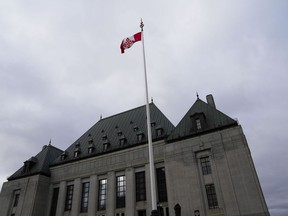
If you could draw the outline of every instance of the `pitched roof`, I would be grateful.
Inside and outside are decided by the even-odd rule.
[[[54,164],[64,163],[106,153],[147,143],[148,138],[147,134],[146,109],[145,105],[116,115],[114,115],[100,120],[69,147],[63,153],[62,157],[57,158]],[[174,126],[156,106],[153,102],[150,105],[150,112],[152,131],[152,139],[154,141],[166,138],[174,128]],[[88,153],[89,148],[93,149],[93,152]],[[77,157],[74,156],[75,152],[77,152]],[[159,129],[161,133],[156,133]],[[142,135],[142,139],[138,138]]]
[[[195,136],[215,130],[219,130],[228,127],[238,125],[237,121],[236,121],[220,111],[198,98],[170,135],[167,139],[167,142],[171,142],[178,139],[183,139],[189,137]],[[197,124],[196,119],[201,120],[201,129],[197,128]]]
[[[45,145],[41,151],[35,156],[31,158],[24,162],[24,164],[21,168],[8,178],[8,180],[12,180],[16,179],[33,175],[40,174],[47,176],[50,176],[49,166],[58,156],[62,154],[63,151],[49,144],[50,145]]]

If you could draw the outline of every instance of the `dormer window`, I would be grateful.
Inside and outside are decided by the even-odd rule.
[[[156,131],[157,137],[164,135],[163,134],[163,128],[161,127],[157,128]]]
[[[151,122],[151,127],[152,127],[156,126],[156,122],[152,121],[154,122]]]
[[[88,154],[90,154],[94,152],[95,148],[93,144],[92,144],[88,146]]]
[[[76,144],[74,152],[74,158],[80,157],[79,156],[81,152],[80,146],[80,142],[77,144]]]
[[[93,139],[90,133],[88,136],[88,144],[92,144],[93,143]]]
[[[117,134],[118,136],[122,136],[123,132],[122,134],[122,131],[118,131]]]
[[[61,161],[62,161],[66,159],[67,157],[67,152],[65,150],[61,155],[61,159],[60,157]]]
[[[125,137],[123,137],[119,139],[119,144],[120,146],[124,146],[126,144],[127,140]]]
[[[103,135],[105,136],[102,136],[102,140],[105,141],[107,140],[107,135]]]
[[[144,134],[142,133],[138,133],[137,136],[137,141],[139,142],[143,140],[144,138]]]
[[[110,143],[106,142],[108,143],[104,143],[103,146],[103,151],[107,151],[110,145]]]
[[[37,158],[35,157],[31,157],[30,159],[24,162],[24,168],[23,172],[26,173],[30,172],[30,171],[32,168],[37,162]]]
[[[134,132],[137,132],[139,130],[138,126],[135,126],[133,129]]]
[[[75,151],[74,153],[74,157],[77,158],[79,156],[80,152],[79,151]]]
[[[201,120],[200,119],[196,119],[196,124],[197,130],[198,130],[202,129],[201,124]]]
[[[208,126],[207,123],[205,114],[202,112],[200,113],[195,113],[191,116],[191,120],[192,126],[191,130],[195,132],[201,131],[207,129]]]

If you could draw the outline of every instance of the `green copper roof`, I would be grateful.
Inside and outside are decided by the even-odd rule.
[[[238,125],[237,121],[236,121],[225,114],[218,110],[214,107],[204,102],[198,98],[186,114],[179,123],[174,130],[167,139],[168,143],[176,139],[183,139],[188,137],[195,136],[215,130],[219,130],[228,127]],[[201,128],[197,128],[197,119],[199,122]]]
[[[137,108],[106,118],[100,120],[86,132],[77,140],[63,153],[62,157],[59,157],[55,162],[55,164],[63,163],[84,158],[102,154],[147,143],[148,138],[147,135],[146,106],[142,106]],[[152,137],[153,141],[164,139],[169,135],[174,128],[173,124],[169,121],[163,113],[158,109],[154,103],[150,103],[150,109]]]

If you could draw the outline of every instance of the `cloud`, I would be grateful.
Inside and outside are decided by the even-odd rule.
[[[209,2],[197,1],[146,1],[140,4],[133,1],[118,2],[82,1],[16,1],[1,1],[0,6],[0,95],[1,102],[0,121],[1,162],[6,165],[0,167],[0,182],[19,168],[25,160],[38,153],[45,144],[52,138],[52,144],[62,149],[66,148],[103,116],[106,117],[144,104],[143,62],[141,44],[136,44],[122,56],[119,47],[122,39],[139,31],[140,18],[144,19],[145,45],[150,95],[156,104],[172,122],[176,125],[184,115],[196,99],[196,91],[204,101],[206,95],[212,93],[219,109],[233,118],[237,117],[243,128],[247,138],[271,215],[284,215],[286,210],[285,198],[287,173],[283,172],[286,162],[287,119],[286,112],[287,102],[285,98],[287,74],[288,31],[286,25],[288,3],[283,1],[229,1],[225,0]],[[273,189],[283,187],[283,191]]]

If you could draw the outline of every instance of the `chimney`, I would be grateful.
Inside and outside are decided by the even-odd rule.
[[[216,107],[212,94],[210,94],[206,96],[206,98],[208,105],[210,105],[212,107],[216,109]]]

